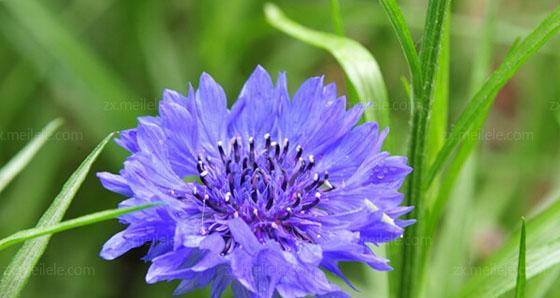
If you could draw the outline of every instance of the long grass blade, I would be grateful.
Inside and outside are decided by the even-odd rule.
[[[39,150],[48,140],[63,123],[63,120],[59,119],[55,119],[48,124],[36,137],[19,152],[5,165],[0,170],[0,192],[20,173],[37,153]]]
[[[17,297],[27,282],[31,275],[33,269],[36,264],[45,251],[50,239],[49,236],[27,242],[23,246],[18,252],[6,269],[0,282],[0,297]],[[97,158],[105,146],[114,134],[110,134],[89,154],[79,167],[66,182],[61,191],[53,201],[51,205],[42,216],[37,224],[37,228],[42,228],[50,226],[60,222],[78,190],[85,179],[93,163]]]
[[[102,211],[90,214],[48,226],[42,226],[17,232],[10,236],[0,240],[0,251],[16,244],[42,236],[54,234],[84,226],[89,225],[108,220],[113,219],[126,214],[138,211],[156,206],[158,204],[147,204],[124,208],[119,208]]]
[[[489,110],[498,92],[513,76],[526,61],[533,55],[560,30],[560,7],[558,7],[544,20],[539,25],[536,29],[511,50],[498,69],[495,71],[469,103],[453,127],[445,144],[428,173],[424,188],[428,188],[435,177],[441,170],[459,144],[463,142],[467,136],[471,136],[481,130],[483,122],[477,121],[478,118],[486,119]]]
[[[427,164],[427,150],[430,146],[429,131],[431,112],[434,96],[434,92],[440,59],[440,51],[444,37],[444,22],[449,11],[450,0],[430,0],[422,46],[420,53],[420,59],[422,74],[422,85],[420,90],[413,90],[414,98],[414,106],[412,122],[412,129],[409,156],[409,164],[414,169],[408,181],[406,196],[407,204],[416,207],[409,216],[418,220],[418,224],[409,227],[405,233],[403,241],[402,252],[401,277],[398,297],[405,298],[420,297],[423,280],[424,268],[427,244],[417,239],[423,239],[425,210],[424,203],[425,192],[422,188],[424,182],[425,168]],[[414,245],[406,245],[406,243],[414,243]]]
[[[493,298],[498,297],[515,288],[518,263],[519,246],[522,232],[517,230],[510,238],[502,248],[486,262],[479,267],[474,267],[472,275],[463,288],[460,293],[459,297],[482,297]],[[525,235],[526,251],[526,279],[529,280],[539,274],[560,264],[560,231],[557,229],[560,224],[560,201],[556,201],[555,203],[533,217],[528,219],[525,228],[531,232]]]
[[[413,84],[413,88],[418,90],[421,88],[422,76],[420,61],[412,36],[401,9],[395,0],[379,0],[384,9],[396,34],[405,57],[407,61]]]
[[[267,3],[264,8],[267,20],[272,26],[289,35],[308,44],[327,50],[335,57],[344,70],[348,78],[352,83],[359,96],[360,100],[363,104],[368,104],[372,102],[374,106],[366,110],[365,115],[367,121],[377,121],[381,127],[385,127],[389,126],[389,113],[387,93],[384,81],[381,72],[377,63],[373,56],[359,43],[353,40],[332,34],[316,31],[305,27],[296,23],[284,15],[280,8],[273,4]]]
[[[522,224],[520,240],[519,249],[518,265],[516,285],[515,296],[517,298],[524,298],[526,291],[526,232],[525,221],[526,220],[522,219]]]
[[[478,138],[468,138],[461,146],[452,162],[450,164],[445,176],[439,182],[438,192],[433,202],[430,202],[430,209],[427,221],[427,230],[426,234],[431,238],[435,237],[434,232],[436,225],[438,224],[444,209],[448,204],[451,197],[450,195],[457,179],[461,173],[464,165],[469,159],[478,143]],[[473,65],[473,70],[470,84],[471,94],[475,94],[480,85],[484,83],[484,78],[488,76],[491,67],[495,35],[496,31],[496,16],[498,1],[487,1],[488,8],[486,13],[482,31],[481,39],[478,43],[479,47]],[[464,217],[470,211],[465,211],[461,213]],[[461,221],[456,222],[462,225]],[[463,195],[461,199],[466,199]]]

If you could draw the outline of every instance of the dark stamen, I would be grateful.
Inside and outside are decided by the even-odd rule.
[[[239,162],[240,158],[239,151],[239,142],[241,141],[237,140],[240,138],[233,138],[232,143],[234,151],[234,154],[235,162]]]
[[[249,139],[249,158],[250,164],[253,169],[255,168],[255,150],[254,139],[255,138],[251,137]]]
[[[270,210],[273,204],[274,200],[273,195],[271,194],[269,194],[267,203],[266,208],[268,210]]]
[[[201,172],[199,176],[202,183],[208,187],[210,188],[210,186],[206,178],[207,175],[208,177],[209,172],[205,170],[206,171]]]
[[[309,192],[310,191],[319,185],[319,176],[318,174],[314,174],[313,182],[305,188],[305,192]]]
[[[315,195],[315,198],[313,202],[309,204],[305,205],[302,206],[302,210],[308,210],[316,206],[320,201],[321,194],[318,191]]]
[[[296,154],[295,159],[296,161],[300,159],[302,155],[303,151],[302,147],[299,144],[296,148]]]
[[[217,145],[220,155],[221,158],[224,163],[225,163],[226,158],[225,153],[223,148],[223,144],[220,140]]]
[[[198,190],[195,186],[192,191],[192,193],[195,197],[196,198],[202,202],[203,200],[203,198],[199,192],[198,194]]]
[[[233,173],[232,173],[228,175],[228,183],[230,191],[231,192],[235,191],[234,190],[234,181],[235,177]]]
[[[286,214],[279,219],[282,221],[287,220],[292,214],[292,208],[288,207],[286,209]]]
[[[291,208],[295,208],[300,204],[302,197],[303,196],[299,193],[297,193],[296,196],[296,200],[291,206]]]
[[[275,152],[275,159],[278,160],[280,153],[280,147],[278,143],[276,142],[272,142],[271,145],[274,148]]]
[[[272,158],[268,157],[267,159],[269,168],[270,171],[274,171],[275,169],[274,164]]]
[[[309,155],[308,160],[309,158],[309,162],[307,166],[307,170],[310,170],[315,164],[315,162],[314,155]]]
[[[197,169],[199,173],[199,174],[203,172],[204,170],[204,166],[203,162],[199,160],[197,164]]]
[[[265,139],[265,149],[268,151],[271,145],[271,137],[269,133],[266,133],[264,137]]]

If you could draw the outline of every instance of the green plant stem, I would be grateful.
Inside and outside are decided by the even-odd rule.
[[[415,97],[409,157],[409,162],[414,170],[409,179],[406,194],[407,204],[416,208],[409,216],[417,219],[418,222],[423,222],[425,213],[424,206],[425,194],[423,189],[427,152],[428,130],[433,100],[433,92],[438,69],[439,55],[444,29],[443,25],[451,0],[430,0],[422,46],[420,53],[420,58],[422,70],[422,90],[412,90]],[[424,224],[417,224],[407,228],[403,239],[402,256],[401,286],[398,297],[403,298],[411,298],[418,297],[422,291],[423,275],[423,262],[426,246],[424,239]]]
[[[112,219],[119,217],[119,216],[149,208],[159,205],[160,204],[145,204],[145,205],[123,208],[112,209],[98,212],[62,222],[56,224],[29,229],[20,231],[10,236],[0,240],[0,251],[6,248],[19,243],[35,238],[46,235],[50,235],[72,229]]]

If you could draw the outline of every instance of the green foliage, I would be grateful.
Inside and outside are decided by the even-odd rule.
[[[16,244],[46,235],[51,235],[68,230],[116,218],[123,215],[156,206],[158,204],[146,204],[137,206],[107,210],[93,213],[77,218],[46,226],[39,226],[35,228],[20,231],[3,239],[0,239],[0,251],[6,248]],[[18,271],[14,274],[25,274],[29,269],[20,267]],[[27,256],[34,255],[34,251],[27,252]],[[37,245],[34,245],[35,249],[38,250]]]
[[[430,170],[426,185],[427,188],[441,169],[443,165],[450,157],[453,150],[463,141],[470,136],[474,135],[482,129],[483,121],[476,121],[479,119],[486,119],[490,108],[498,92],[513,76],[526,61],[540,49],[543,45],[560,31],[560,7],[558,7],[544,20],[543,20],[535,30],[519,43],[513,46],[508,54],[500,66],[485,83],[479,91],[469,103],[453,127],[449,135],[448,139]]]
[[[39,150],[64,122],[60,118],[52,121],[24,148],[5,165],[0,170],[0,192],[24,169]]]
[[[2,297],[17,297],[27,282],[31,275],[33,269],[46,249],[51,236],[47,236],[42,238],[26,242],[13,259],[5,271],[0,282],[0,293]],[[37,225],[38,229],[45,229],[50,232],[51,226],[61,221],[65,213],[88,173],[92,165],[111,138],[114,134],[110,134],[90,153],[78,168],[67,181],[59,194],[53,201],[51,205],[43,215]],[[31,238],[28,234],[32,233],[22,231],[20,235],[16,235],[0,241],[0,249],[4,246]],[[43,233],[39,235],[47,235],[50,233]]]
[[[261,2],[241,0],[227,1],[65,1],[10,0],[0,3],[0,135],[0,220],[3,234],[12,235],[0,240],[0,267],[9,266],[0,284],[0,296],[12,297],[21,293],[30,297],[120,296],[153,297],[169,296],[174,284],[145,285],[146,266],[140,263],[122,265],[100,261],[96,252],[119,224],[94,224],[138,209],[110,209],[120,198],[103,190],[95,179],[86,180],[67,217],[75,219],[61,221],[101,148],[96,149],[68,181],[35,228],[23,230],[49,203],[44,199],[56,196],[56,188],[91,146],[110,131],[134,126],[136,116],[154,114],[162,88],[174,88],[184,92],[188,81],[195,82],[201,71],[207,71],[223,84],[231,104],[248,74],[260,63],[273,72],[287,70],[292,88],[311,74],[323,73],[342,88],[352,104],[373,102],[365,118],[391,127],[389,150],[408,151],[413,172],[405,186],[407,203],[415,206],[416,225],[408,228],[404,240],[374,249],[376,254],[388,256],[395,270],[387,273],[348,263],[343,270],[362,292],[349,292],[354,297],[522,297],[555,297],[559,289],[560,162],[560,102],[557,79],[560,75],[559,39],[554,39],[560,29],[560,9],[553,0],[499,2],[490,0],[477,1],[426,0],[428,7],[407,1],[286,1],[265,5],[264,14]],[[40,257],[44,263],[91,265],[96,271],[95,276],[56,277],[31,274]],[[59,119],[48,124],[38,135],[26,136],[18,140],[6,139],[6,133],[32,129],[58,116],[68,120],[68,129],[82,134],[80,139],[64,140],[52,135],[60,125]],[[98,167],[114,171],[121,168],[124,152],[112,149]],[[484,132],[505,129],[529,135],[521,139],[480,138]],[[50,241],[50,235],[89,224],[92,233],[61,233]],[[520,230],[511,231],[520,216],[529,214],[527,222]],[[208,289],[187,296],[209,296]],[[12,260],[12,256],[19,242],[25,242]],[[492,73],[491,69],[499,57],[502,61]],[[504,45],[511,48],[504,57]]]
[[[357,92],[360,100],[363,105],[367,105],[371,102],[374,106],[365,112],[367,121],[376,121],[380,123],[381,127],[385,127],[389,126],[389,116],[388,101],[386,89],[381,72],[377,63],[373,57],[364,47],[354,40],[331,34],[312,30],[296,23],[286,17],[278,7],[273,4],[269,3],[265,5],[265,12],[267,19],[274,27],[295,38],[317,47],[322,48],[330,52],[337,60],[341,65],[353,86]]]
[[[518,265],[516,285],[515,292],[515,298],[524,298],[526,291],[526,232],[525,221],[526,220],[522,219],[522,223],[520,239],[519,250]]]
[[[531,279],[560,263],[560,234],[557,227],[560,222],[560,200],[528,220],[526,226],[530,233],[525,236],[523,225],[521,230],[513,234],[508,241],[493,257],[480,267],[479,273],[468,280],[460,294],[460,297],[498,297],[516,287],[516,274],[520,272],[517,276],[525,275],[527,280]],[[526,253],[526,263],[525,268],[526,274],[522,274],[521,265],[525,262],[520,255]],[[526,245],[525,249],[519,248]]]

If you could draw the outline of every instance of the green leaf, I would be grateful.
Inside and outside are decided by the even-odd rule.
[[[45,235],[50,235],[72,229],[116,218],[123,215],[156,206],[161,204],[147,204],[124,208],[119,208],[101,211],[51,225],[47,226],[42,226],[30,229],[20,231],[0,240],[0,251],[6,248],[19,243]],[[43,239],[43,238],[36,240],[38,241]]]
[[[345,36],[343,23],[342,20],[340,10],[340,5],[338,0],[331,0],[330,3],[331,11],[331,15],[334,27],[334,29],[337,35],[341,36]]]
[[[396,34],[401,47],[407,62],[412,79],[414,88],[418,90],[421,89],[422,74],[419,57],[414,44],[409,28],[406,23],[401,9],[395,0],[379,0],[386,13]]]
[[[516,276],[518,264],[518,253],[522,231],[516,231],[510,238],[502,248],[486,262],[479,267],[474,267],[472,272],[474,273],[464,286],[459,296],[462,297],[477,297],[493,298],[498,297],[515,288],[516,284]],[[526,250],[526,277],[528,281],[539,274],[560,264],[560,231],[557,229],[560,224],[560,200],[556,202],[532,218],[527,221],[526,228],[531,232],[525,236]]]
[[[264,9],[267,21],[274,27],[287,34],[297,39],[314,46],[325,49],[331,53],[341,65],[349,79],[352,83],[359,96],[360,100],[364,105],[373,102],[373,107],[366,110],[365,115],[367,121],[378,121],[381,128],[389,126],[389,113],[386,87],[379,67],[373,56],[359,43],[350,39],[332,34],[316,31],[305,27],[287,18],[277,6],[268,2]]]
[[[450,199],[450,195],[457,179],[461,173],[464,166],[478,143],[478,138],[468,138],[461,146],[457,154],[451,163],[445,175],[439,182],[438,192],[433,202],[430,202],[430,209],[426,224],[428,237],[434,237],[435,229],[441,217],[443,211],[446,207]],[[499,1],[489,1],[486,13],[481,38],[477,43],[478,47],[474,61],[474,65],[470,83],[471,87],[471,93],[474,94],[477,90],[478,86],[482,84],[490,71],[491,67],[496,27],[496,12]],[[468,214],[469,210],[460,214],[464,215]],[[461,199],[468,199],[464,196],[460,196]],[[483,119],[478,121],[484,121]]]
[[[526,259],[526,232],[525,221],[526,220],[522,219],[522,225],[520,239],[519,250],[517,277],[515,295],[516,298],[524,298],[526,291],[526,263],[525,265]]]
[[[560,7],[558,7],[544,20],[542,21],[536,29],[518,44],[513,47],[500,66],[485,83],[476,95],[471,100],[453,127],[445,144],[431,168],[425,183],[424,188],[428,188],[435,177],[441,170],[443,166],[460,143],[464,141],[466,137],[474,135],[480,131],[484,122],[477,119],[486,119],[496,95],[499,91],[513,76],[526,61],[533,55],[560,30]]]
[[[421,89],[413,87],[414,103],[412,122],[412,128],[409,155],[409,164],[414,170],[409,177],[406,194],[407,205],[415,206],[415,210],[407,216],[418,219],[418,224],[408,227],[404,235],[404,243],[414,243],[414,245],[402,245],[402,252],[401,276],[398,298],[411,298],[420,296],[424,279],[424,267],[429,245],[423,241],[416,241],[424,238],[424,233],[426,206],[424,208],[426,193],[423,188],[427,163],[428,149],[432,146],[429,142],[437,141],[438,137],[430,137],[430,133],[435,133],[429,130],[436,83],[441,57],[440,49],[446,40],[445,22],[449,22],[447,15],[450,9],[450,0],[430,0],[428,9],[422,47],[420,53],[420,60],[422,75]]]
[[[50,239],[50,236],[26,242],[9,264],[0,283],[0,297],[14,297],[18,296],[31,275],[33,269],[36,264],[44,252]],[[61,221],[72,200],[86,177],[93,163],[100,154],[102,150],[112,137],[114,133],[111,133],[89,154],[79,167],[66,182],[61,191],[54,200],[51,205],[42,216],[37,224],[37,228],[43,228],[51,226]]]
[[[0,169],[0,192],[21,172],[36,154],[39,150],[47,141],[62,124],[63,120],[59,119],[55,119],[45,126],[41,132],[28,144],[9,161],[5,166]]]

